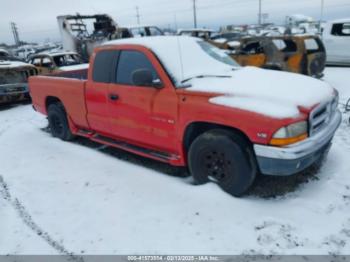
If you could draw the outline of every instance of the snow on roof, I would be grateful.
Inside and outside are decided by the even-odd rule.
[[[120,28],[125,28],[130,29],[141,28],[152,27],[156,27],[158,26],[147,24],[136,25],[132,24],[134,25],[128,25],[120,26]]]
[[[80,65],[65,66],[58,68],[62,71],[71,71],[82,70],[87,69],[89,68],[89,64],[78,64]]]
[[[27,63],[16,61],[0,61],[0,69],[10,69],[22,67],[35,67],[32,65]]]
[[[184,80],[198,75],[209,74],[214,74],[216,73],[221,74],[226,71],[231,71],[233,67],[218,61],[206,53],[199,44],[200,42],[204,42],[202,39],[185,36],[152,36],[154,37],[136,38],[130,38],[110,41],[103,44],[104,45],[117,45],[128,44],[145,46],[154,52],[166,68],[169,74],[173,77],[177,84],[180,84]],[[225,52],[215,47],[213,47],[218,56],[228,56]]]
[[[178,29],[177,31],[178,33],[185,32],[215,32],[214,30],[206,28],[189,28],[185,29]]]
[[[76,52],[68,51],[51,52],[50,51],[48,52],[41,52],[37,54],[33,55],[33,57],[39,55],[45,55],[53,57],[57,56],[70,55],[77,55],[77,53]]]
[[[7,50],[3,49],[0,48],[0,52],[3,53],[7,53],[5,54],[9,55],[9,52]]]
[[[350,23],[350,18],[341,18],[343,19],[338,19],[329,21],[329,23],[333,24],[336,23]]]
[[[314,20],[313,18],[302,14],[296,14],[289,16],[289,17],[298,22],[306,21],[307,22],[313,22]]]

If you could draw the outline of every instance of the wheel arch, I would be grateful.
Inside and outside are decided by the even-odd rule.
[[[47,96],[45,100],[45,105],[46,111],[50,105],[56,103],[61,103],[63,105],[62,101],[58,98],[54,96]]]
[[[207,122],[191,122],[185,129],[185,131],[183,137],[183,147],[186,153],[187,153],[191,145],[196,138],[202,134],[210,130],[217,129],[221,129],[229,131],[234,133],[242,137],[248,144],[252,146],[253,144],[247,135],[241,130],[234,127],[224,125],[215,123]]]

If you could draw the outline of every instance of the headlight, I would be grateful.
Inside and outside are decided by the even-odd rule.
[[[308,126],[307,121],[304,121],[300,122],[294,123],[285,127],[280,128],[273,136],[270,142],[271,145],[278,146],[283,146],[295,143],[303,140],[307,138],[308,136]]]

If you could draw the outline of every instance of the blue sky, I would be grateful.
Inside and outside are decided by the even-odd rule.
[[[140,7],[141,23],[157,25],[161,27],[193,27],[192,0],[179,0],[175,1],[163,0],[81,0],[53,0],[49,1],[35,0],[2,0],[2,14],[0,18],[0,42],[13,43],[13,38],[10,29],[10,21],[16,22],[18,26],[21,40],[41,42],[47,39],[54,41],[60,40],[56,18],[59,15],[79,13],[83,14],[106,13],[112,16],[118,24],[123,25],[136,24],[136,6]],[[217,28],[221,25],[234,24],[257,23],[258,0],[197,0],[199,26]],[[263,12],[269,14],[268,22],[283,23],[285,15],[298,14],[304,14],[319,19],[321,11],[321,0],[262,0]],[[350,16],[350,0],[324,0],[325,4],[324,19],[335,19]]]

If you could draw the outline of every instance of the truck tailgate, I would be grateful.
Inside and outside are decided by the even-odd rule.
[[[78,126],[82,128],[89,128],[88,123],[86,117],[87,111],[85,101],[85,86],[86,80],[73,79],[67,78],[44,76],[37,76],[29,78],[29,84],[30,94],[32,98],[33,105],[37,111],[47,115],[46,106],[48,99],[56,99],[60,100],[63,104],[65,108],[67,114],[70,119]]]

